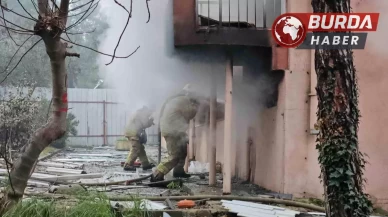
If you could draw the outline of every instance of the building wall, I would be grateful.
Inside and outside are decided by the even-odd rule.
[[[256,135],[253,139],[255,150],[256,161],[255,164],[254,183],[277,192],[284,192],[284,148],[285,136],[284,138],[285,122],[284,116],[285,108],[285,85],[284,80],[280,85],[278,104],[276,107],[270,109],[266,109],[259,113],[259,122],[255,129]]]
[[[317,99],[315,94],[316,78],[314,67],[313,51],[289,49],[288,54],[288,70],[279,88],[279,98],[277,107],[258,111],[258,122],[254,127],[255,136],[253,140],[255,152],[255,164],[250,166],[254,168],[253,182],[271,190],[286,193],[291,193],[296,197],[322,197],[323,189],[319,179],[320,171],[318,160],[318,153],[316,149],[316,136],[309,134],[316,121]],[[388,119],[388,99],[384,96],[388,91],[388,77],[385,70],[388,59],[388,51],[379,43],[388,37],[388,31],[381,27],[388,25],[388,15],[384,14],[388,7],[388,1],[373,0],[365,1],[352,1],[354,12],[381,12],[380,17],[378,31],[374,33],[369,33],[365,50],[355,50],[354,53],[359,85],[361,118],[360,122],[359,139],[361,151],[367,153],[369,163],[366,167],[365,176],[367,180],[366,190],[373,198],[376,205],[388,209],[388,188],[385,183],[388,177],[388,171],[386,167],[388,160],[386,156],[388,152],[388,136],[385,132]],[[311,12],[311,2],[307,0],[287,0],[287,12]],[[217,160],[222,162],[222,131],[221,126],[217,126]],[[203,147],[197,152],[197,159],[206,161],[198,155],[205,156]],[[236,171],[246,170],[238,162]],[[236,142],[234,147],[238,149],[235,156],[240,156],[238,144]],[[246,174],[236,173],[239,177],[244,178]]]
[[[388,159],[386,156],[388,152],[388,136],[386,133],[387,128],[386,125],[388,118],[387,110],[388,100],[384,95],[388,92],[388,77],[385,71],[388,58],[388,51],[382,46],[381,42],[385,41],[388,36],[388,30],[384,28],[388,23],[388,18],[386,12],[388,8],[388,1],[368,0],[370,1],[356,1],[354,7],[355,12],[380,12],[378,31],[373,33],[369,33],[365,50],[355,51],[355,63],[358,74],[359,87],[360,91],[360,102],[361,118],[359,136],[361,151],[366,152],[369,156],[365,174],[368,182],[366,188],[368,193],[377,198],[379,204],[388,209],[388,188],[385,181],[388,179]]]
[[[366,167],[365,176],[367,180],[366,190],[373,198],[377,205],[388,209],[388,187],[386,187],[385,181],[388,177],[388,171],[386,167],[388,160],[385,153],[388,153],[388,136],[384,134],[388,117],[386,112],[388,103],[387,99],[382,97],[388,90],[386,83],[388,79],[385,72],[385,66],[388,59],[388,52],[385,48],[381,48],[380,42],[388,37],[388,31],[380,27],[388,23],[387,17],[384,13],[388,7],[388,2],[375,0],[365,1],[353,1],[352,7],[354,12],[380,12],[379,28],[377,32],[369,33],[366,48],[365,50],[355,50],[354,55],[359,85],[361,118],[360,122],[359,139],[361,151],[367,153],[369,163]],[[315,148],[315,143],[316,136],[302,133],[302,128],[298,130],[293,127],[291,132],[286,127],[286,137],[296,131],[300,131],[295,135],[290,137],[285,144],[286,150],[292,150],[294,146],[292,138],[297,141],[299,152],[290,153],[290,158],[286,158],[286,163],[287,167],[285,177],[292,182],[286,183],[285,192],[299,195],[320,197],[324,191],[318,178],[320,171],[317,160],[318,154]],[[317,99],[315,95],[316,75],[312,68],[310,79],[311,84],[309,87],[312,96],[309,97],[310,111],[303,106],[302,99],[296,100],[302,97],[296,95],[287,97],[286,102],[294,102],[303,109],[293,115],[290,114],[291,119],[286,120],[286,125],[293,126],[306,126],[306,119],[310,122],[308,132],[312,128],[316,118]],[[289,60],[290,70],[302,72],[309,71],[309,67],[313,66],[311,52],[294,50],[289,49]],[[292,1],[288,0],[288,11],[293,12],[309,12],[310,1]],[[286,81],[287,84],[295,82],[299,83],[298,88],[300,93],[303,93],[302,89],[306,89],[308,84],[303,76],[298,76],[298,78],[287,77],[294,81]],[[305,99],[309,95],[302,94]],[[302,163],[304,156],[307,159]],[[291,106],[289,110],[295,110]],[[306,63],[301,66],[301,62]]]

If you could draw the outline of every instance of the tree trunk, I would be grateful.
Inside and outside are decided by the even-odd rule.
[[[15,163],[10,174],[10,184],[1,202],[2,206],[0,212],[1,215],[19,201],[23,196],[29,178],[33,171],[35,165],[41,152],[55,140],[60,138],[66,133],[66,120],[68,107],[67,98],[67,82],[66,84],[67,75],[65,63],[66,53],[66,44],[60,41],[60,37],[63,27],[66,26],[69,0],[62,0],[59,11],[61,11],[59,18],[54,16],[44,16],[47,11],[45,5],[47,5],[47,0],[38,0],[40,16],[38,21],[34,28],[37,35],[41,36],[45,44],[47,53],[50,59],[52,76],[52,113],[50,118],[46,124],[35,132],[29,144],[26,145],[23,152],[20,157]],[[55,22],[47,22],[47,19],[51,19]]]
[[[321,166],[322,178],[324,185],[326,204],[326,212],[328,217],[348,217],[369,216],[372,210],[372,206],[367,195],[363,193],[364,181],[362,177],[365,163],[362,153],[360,153],[358,145],[358,126],[359,122],[358,95],[357,83],[352,50],[345,46],[343,49],[321,50],[316,48],[315,55],[315,68],[317,75],[317,85],[316,89],[318,98],[318,126],[320,133],[317,140],[317,148],[319,151],[319,161]],[[350,0],[312,0],[312,5],[314,13],[350,13]]]

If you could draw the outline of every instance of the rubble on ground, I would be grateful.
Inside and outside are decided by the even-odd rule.
[[[133,172],[123,171],[122,164],[127,157],[128,151],[118,151],[108,145],[104,147],[67,149],[60,152],[56,151],[48,157],[44,157],[38,162],[29,182],[25,192],[27,196],[40,194],[49,195],[61,194],[70,195],[75,195],[87,192],[103,192],[109,197],[126,197],[133,195],[139,198],[144,197],[162,197],[167,199],[158,202],[142,199],[139,204],[148,210],[152,210],[156,212],[163,211],[165,215],[178,216],[176,212],[189,210],[197,216],[223,216],[227,213],[234,213],[234,216],[316,216],[323,213],[309,213],[305,210],[293,210],[286,207],[272,206],[251,202],[247,202],[236,200],[214,200],[204,199],[193,201],[177,201],[169,198],[176,196],[222,195],[222,175],[217,173],[217,184],[213,187],[208,187],[208,177],[209,165],[197,162],[190,162],[189,171],[193,176],[188,179],[183,180],[183,186],[177,186],[170,188],[149,187],[146,183],[150,180],[145,180],[141,183],[132,183],[128,185],[123,181],[150,175],[152,171],[144,171],[140,168]],[[277,198],[292,200],[292,195],[280,194],[268,191],[255,185],[234,179],[232,183],[232,195],[246,197]],[[110,202],[112,207],[119,210],[130,209],[135,205],[135,201],[116,201],[112,199]],[[146,146],[146,150],[151,162],[156,163],[153,159],[157,159],[157,146]],[[0,180],[7,178],[7,169],[0,169]],[[191,204],[190,207],[180,208],[180,204]],[[88,186],[92,183],[99,183],[99,186]],[[115,185],[105,185],[114,181]],[[167,156],[164,150],[163,156]]]

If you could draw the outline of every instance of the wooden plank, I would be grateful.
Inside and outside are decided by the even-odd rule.
[[[86,156],[101,157],[111,157],[119,155],[123,155],[121,154],[114,154],[116,155],[110,154],[91,154],[83,153],[81,154],[69,154],[69,156]]]
[[[83,167],[84,164],[64,163],[47,162],[38,162],[38,165],[41,166],[53,167],[62,168],[67,168],[72,169],[79,168]]]
[[[75,180],[82,179],[87,179],[100,178],[104,176],[104,173],[90,173],[92,174],[87,174],[71,175],[67,175],[51,177],[47,177],[39,178],[39,180],[50,182],[63,181]]]
[[[46,172],[52,174],[60,175],[67,174],[85,174],[87,173],[83,170],[68,169],[64,168],[48,167],[47,169],[46,167]]]
[[[74,158],[76,159],[55,159],[55,161],[60,162],[102,162],[111,161],[113,160],[103,159],[78,159]]]

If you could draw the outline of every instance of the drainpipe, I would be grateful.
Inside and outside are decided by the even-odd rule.
[[[310,135],[316,135],[320,132],[317,130],[316,130],[314,126],[316,122],[317,116],[316,117],[317,105],[317,99],[316,90],[315,88],[317,84],[317,78],[315,70],[315,50],[312,50],[311,53],[311,57],[310,75],[310,91],[309,95],[310,107]]]
[[[210,127],[209,156],[209,186],[215,186],[216,184],[216,113],[217,100],[216,93],[216,80],[214,71],[211,75],[211,84],[210,105]]]
[[[232,96],[233,66],[232,55],[227,56],[226,67],[225,102],[225,107],[224,130],[224,156],[223,179],[223,194],[225,195],[231,193],[231,163],[232,155],[231,151],[232,145]]]

